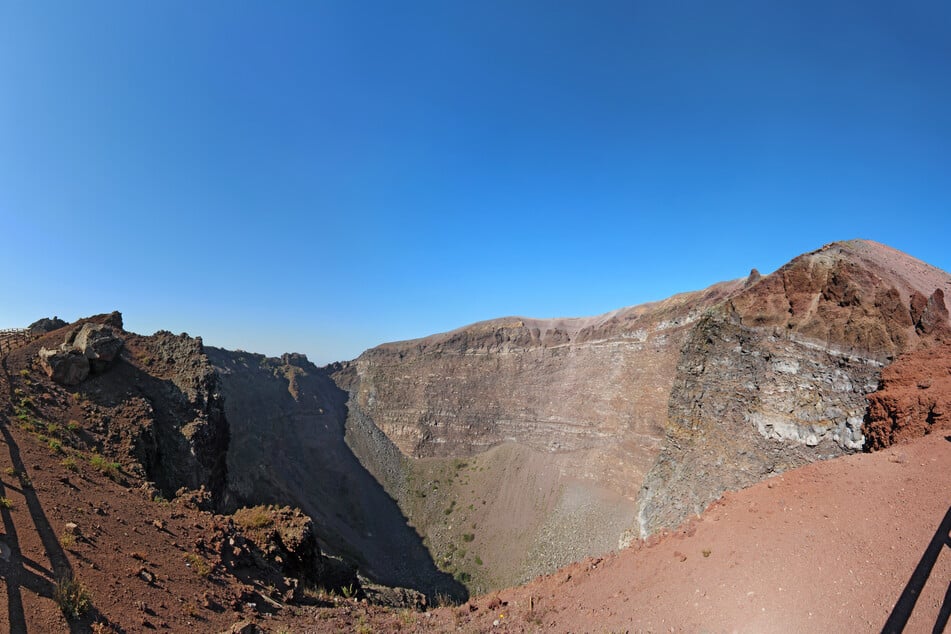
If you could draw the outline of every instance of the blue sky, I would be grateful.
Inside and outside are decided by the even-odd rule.
[[[513,314],[541,317],[595,314],[746,275],[752,266],[766,272],[829,241],[862,237],[881,241],[950,271],[951,128],[951,4],[944,2],[693,2],[501,1],[371,2],[0,2],[0,278],[0,328],[55,314],[68,319],[119,309],[131,331],[186,331],[214,345],[264,352],[301,351],[319,362],[353,358],[370,345],[447,330],[477,320]]]

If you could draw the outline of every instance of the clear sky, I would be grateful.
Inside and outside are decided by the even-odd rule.
[[[556,0],[225,2],[45,2],[0,0],[0,327],[20,326],[53,313],[68,320],[118,309],[130,330],[146,334],[163,329],[203,336],[205,343],[273,354],[298,350],[319,363],[352,358],[366,348],[508,314],[541,317],[591,315],[746,275],[753,266],[765,273],[832,240],[873,238],[951,271],[951,3],[910,1],[627,1]]]

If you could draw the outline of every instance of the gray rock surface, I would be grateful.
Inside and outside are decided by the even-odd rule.
[[[90,373],[99,374],[107,370],[117,358],[124,345],[123,339],[117,335],[108,324],[86,322],[68,334],[64,343],[57,349],[41,348],[38,355],[41,366],[52,379],[64,385],[77,385],[86,379]]]
[[[51,349],[41,348],[38,354],[40,365],[50,378],[63,385],[77,385],[89,377],[90,369],[89,361],[81,351],[70,347],[62,347],[57,349]]]

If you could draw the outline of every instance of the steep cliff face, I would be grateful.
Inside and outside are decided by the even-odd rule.
[[[226,456],[230,434],[221,399],[218,376],[208,361],[201,339],[160,331],[151,336],[140,336],[128,332],[126,340],[132,362],[124,368],[131,376],[115,377],[120,381],[127,380],[138,394],[133,399],[141,408],[139,433],[131,438],[131,448],[148,475],[167,498],[171,497],[179,488],[196,489],[204,488],[211,496],[211,505],[217,507],[224,503],[227,474]]]
[[[349,404],[348,441],[363,463],[380,480],[423,535],[437,560],[481,589],[520,580],[527,571],[538,573],[586,554],[595,554],[666,527],[673,527],[729,489],[745,487],[769,474],[865,448],[866,395],[878,388],[880,372],[900,354],[942,341],[949,332],[945,294],[951,290],[948,274],[883,245],[857,240],[825,246],[764,277],[754,270],[750,278],[593,318],[552,320],[499,319],[419,340],[382,345],[363,354],[348,371]],[[463,535],[461,526],[482,525],[473,542],[480,553],[505,552],[505,543],[534,556],[532,561],[509,554],[480,568],[453,556]],[[534,503],[492,506],[514,489],[535,491]],[[454,460],[467,465],[457,477],[447,478]],[[455,499],[477,512],[456,515]],[[465,470],[476,463],[479,477]]]
[[[663,436],[667,402],[681,348],[694,323],[710,308],[744,285],[738,281],[589,319],[537,320],[512,318],[490,321],[420,340],[388,344],[369,350],[354,362],[348,385],[350,391],[348,441],[365,466],[380,480],[422,534],[439,563],[478,590],[500,587],[576,559],[613,549],[634,518],[634,501],[645,473],[655,459]],[[461,459],[467,466],[454,469]]]
[[[208,505],[214,507],[223,502],[226,478],[225,455],[230,437],[219,396],[217,376],[205,358],[201,339],[161,331],[151,336],[143,336],[123,330],[122,315],[116,312],[87,318],[44,334],[11,354],[10,363],[25,369],[32,367],[45,368],[43,350],[59,350],[64,342],[71,347],[82,333],[104,326],[113,338],[122,341],[109,362],[80,355],[87,365],[79,380],[67,386],[72,399],[69,415],[77,421],[88,420],[93,431],[101,437],[97,450],[119,461],[130,473],[150,481],[165,498],[171,499],[179,489],[205,490]],[[48,388],[63,396],[67,392],[58,382]]]
[[[398,506],[359,462],[345,442],[346,394],[332,381],[332,372],[345,374],[345,365],[319,369],[302,355],[285,353],[281,359],[245,352],[207,348],[208,356],[220,379],[225,411],[231,428],[231,442],[227,451],[229,497],[235,506],[267,503],[296,505],[314,520],[313,529],[324,549],[360,568],[360,572],[378,583],[414,588],[433,597],[438,594],[465,597],[464,589],[449,576],[437,570],[419,535],[408,525]]]
[[[669,403],[664,449],[646,479],[639,501],[639,534],[644,537],[660,528],[673,528],[691,514],[698,513],[726,490],[743,488],[770,474],[865,447],[863,420],[867,406],[865,395],[877,388],[882,368],[902,352],[932,345],[947,335],[947,311],[942,297],[951,280],[947,274],[885,246],[863,241],[833,244],[798,258],[716,307],[696,326],[683,349]]]

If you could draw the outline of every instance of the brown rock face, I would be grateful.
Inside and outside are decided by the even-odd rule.
[[[879,389],[868,395],[869,406],[864,428],[867,439],[867,448],[873,450],[885,448],[893,444],[938,431],[951,429],[951,343],[945,343],[935,347],[908,353],[883,370]]]
[[[439,469],[453,459],[499,471],[483,485],[475,474],[462,481],[491,489],[476,544],[498,552],[511,542],[543,567],[511,554],[502,561],[484,562],[497,574],[477,576],[473,586],[490,587],[516,580],[528,572],[542,572],[573,558],[610,549],[629,538],[676,525],[729,489],[744,487],[771,473],[863,448],[865,395],[876,388],[882,368],[902,353],[939,340],[948,326],[944,294],[951,286],[948,274],[883,245],[858,240],[832,244],[800,257],[766,277],[754,270],[748,278],[594,318],[545,321],[513,318],[489,321],[425,339],[384,345],[366,352],[355,362],[345,381],[350,394],[347,440],[416,526],[430,537],[431,551],[451,550],[461,537],[442,525],[439,510],[457,513],[448,502],[470,493]],[[525,489],[536,491],[537,512],[499,503]],[[437,486],[420,487],[418,481],[438,482]],[[449,566],[472,571],[453,559]],[[463,513],[460,524],[474,519]]]
[[[506,585],[580,558],[616,548],[621,534],[633,523],[638,487],[660,449],[669,395],[680,350],[695,323],[705,311],[743,285],[738,281],[589,319],[537,320],[510,318],[481,323],[425,339],[384,345],[368,351],[355,361],[347,381],[350,392],[347,440],[368,470],[381,481],[419,531],[427,536],[437,563],[465,579],[477,591]],[[458,544],[473,540],[460,560]]]
[[[665,446],[646,480],[639,502],[639,534],[645,536],[661,528],[671,528],[700,511],[726,490],[743,488],[772,473],[864,448],[865,395],[876,389],[882,368],[900,353],[932,344],[948,328],[942,289],[949,287],[950,275],[882,245],[861,241],[833,244],[796,259],[718,306],[695,328],[679,362],[670,403]]]

